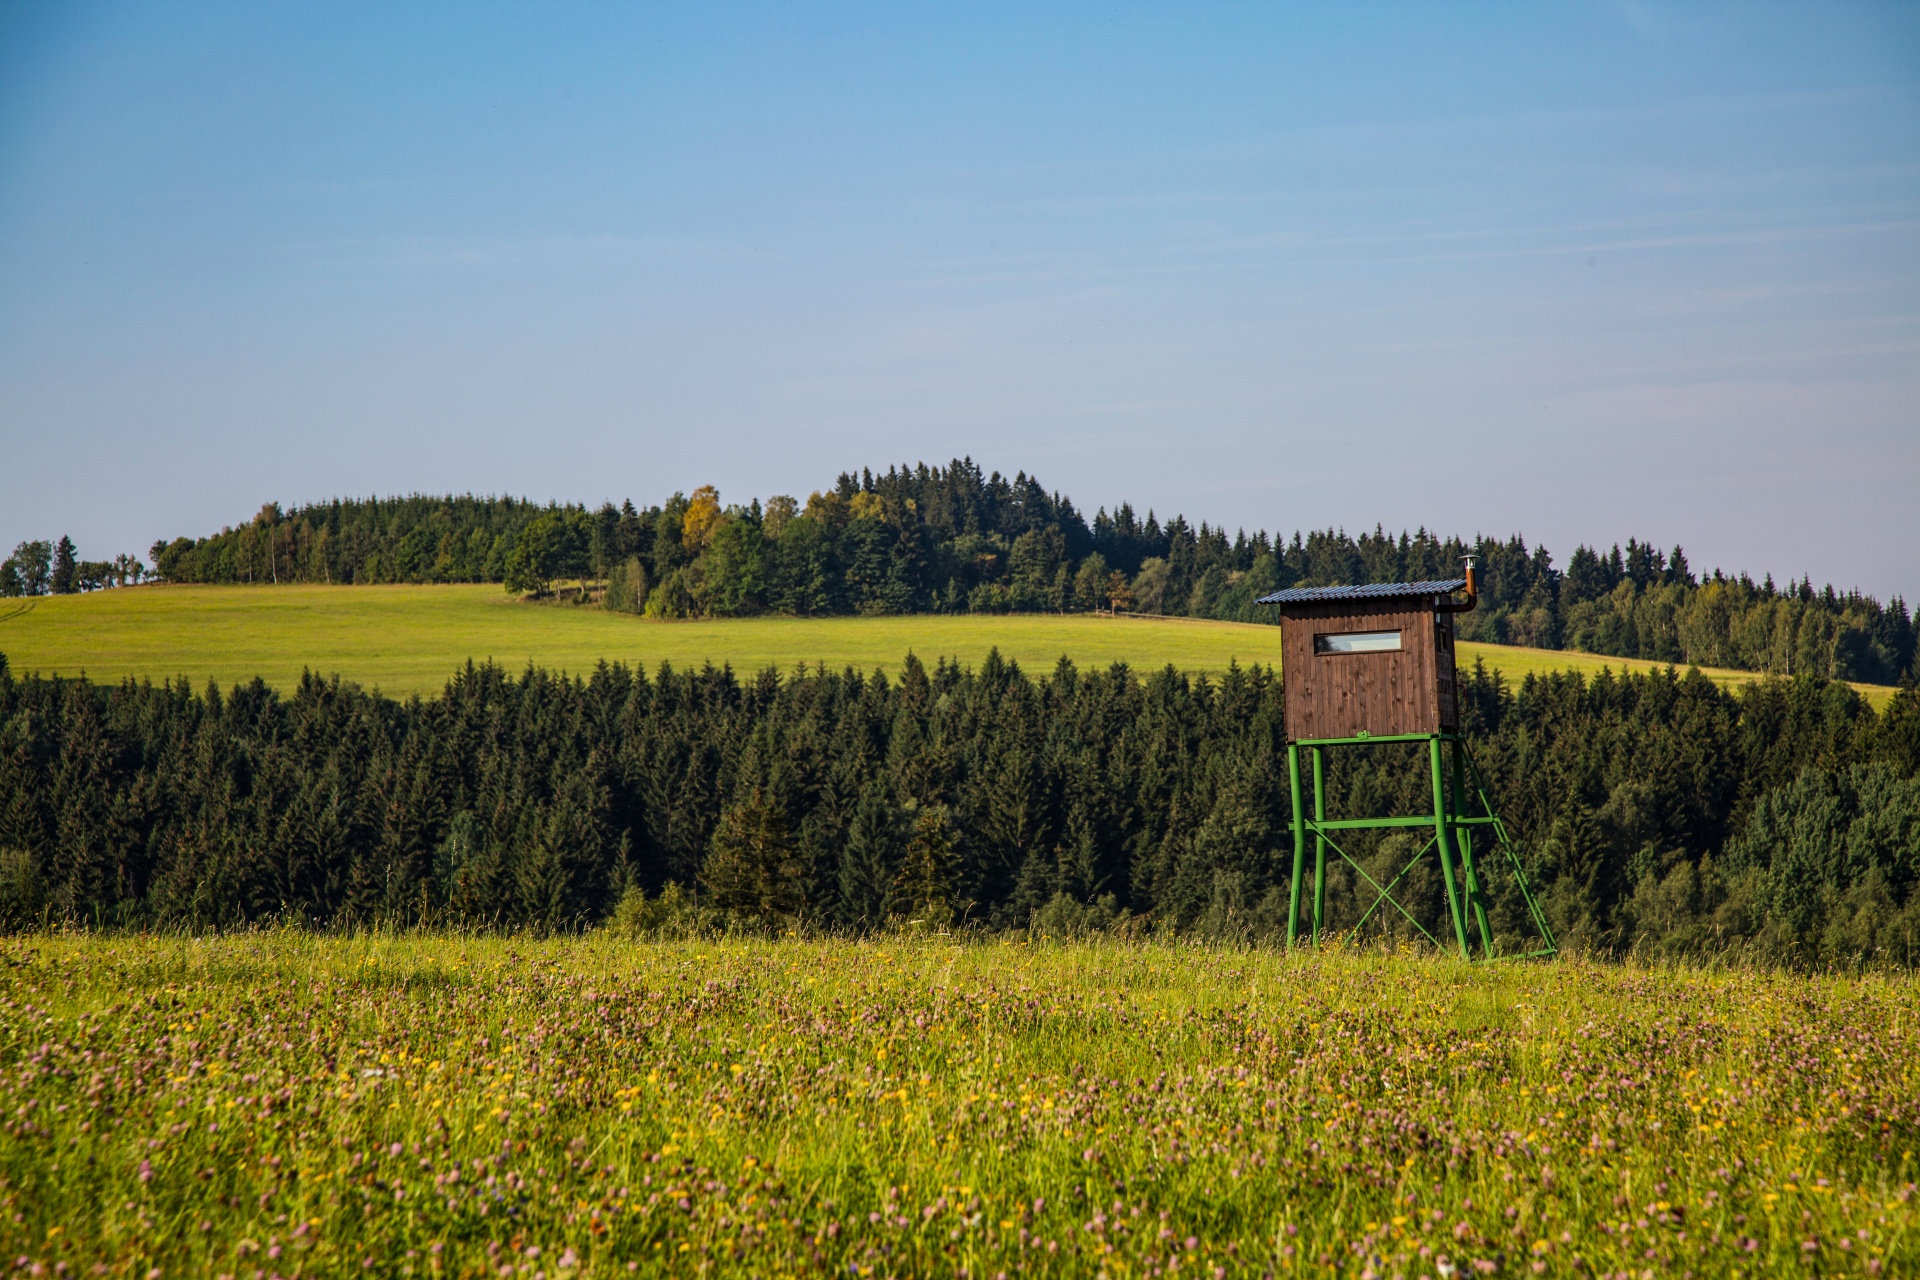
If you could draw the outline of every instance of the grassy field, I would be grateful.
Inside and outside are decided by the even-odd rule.
[[[831,667],[895,668],[910,649],[929,664],[943,655],[976,665],[993,646],[1031,671],[1045,672],[1065,653],[1084,668],[1124,661],[1144,671],[1170,664],[1187,671],[1223,671],[1229,662],[1279,664],[1279,631],[1275,627],[1189,620],[1072,615],[651,621],[589,609],[516,603],[496,586],[284,587],[154,587],[0,603],[0,648],[16,671],[88,675],[97,680],[185,675],[199,685],[212,678],[227,686],[259,676],[280,687],[290,686],[307,667],[399,695],[435,693],[467,658],[491,658],[515,670],[527,663],[584,674],[602,659],[646,666],[724,664],[748,671],[822,661]],[[1656,666],[1617,658],[1499,646],[1463,645],[1463,650],[1517,680],[1529,671]],[[1708,671],[1719,682],[1746,681],[1751,673]]]
[[[11,1275],[234,1276],[749,1274],[1464,1277],[1913,1275],[1920,1266],[1920,1203],[1913,1190],[1920,1125],[1920,985],[1912,978],[1840,978],[1582,965],[1478,967],[1411,957],[1285,954],[1116,942],[1070,945],[948,941],[623,943],[604,933],[574,940],[342,937],[266,933],[197,939],[33,935],[0,941],[0,1243]]]

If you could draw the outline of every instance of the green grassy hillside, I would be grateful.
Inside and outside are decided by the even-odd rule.
[[[149,587],[0,603],[0,647],[15,671],[87,675],[97,680],[185,675],[198,684],[213,678],[226,686],[258,676],[286,688],[308,667],[398,695],[438,692],[454,668],[470,658],[585,673],[602,659],[644,666],[722,664],[748,671],[806,663],[893,669],[910,650],[930,664],[943,655],[976,665],[992,647],[1031,670],[1047,671],[1063,653],[1085,668],[1125,661],[1142,670],[1171,664],[1185,671],[1221,671],[1231,662],[1279,664],[1281,635],[1275,627],[1181,619],[1060,615],[652,621],[585,608],[517,603],[494,585],[367,587]],[[1574,653],[1469,644],[1461,648],[1516,680],[1532,671],[1656,666],[1652,663]],[[1708,671],[1721,683],[1752,680],[1751,672]]]

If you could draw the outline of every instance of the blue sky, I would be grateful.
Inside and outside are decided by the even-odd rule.
[[[1387,525],[1526,536],[1555,550],[1642,536],[1712,564],[1920,598],[1920,8],[1612,5],[1181,5],[1157,6],[20,5],[0,10],[0,544],[70,532],[90,558],[246,519],[261,503],[424,489],[648,502],[710,481],[730,500],[825,487],[840,469],[969,455],[988,468],[1030,470],[1089,509],[1121,500],[1247,529]]]

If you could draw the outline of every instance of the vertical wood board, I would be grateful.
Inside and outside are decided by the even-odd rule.
[[[1457,729],[1454,638],[1451,615],[1437,613],[1431,596],[1283,605],[1283,670],[1288,738],[1294,739],[1421,734]],[[1400,630],[1403,647],[1397,651],[1343,654],[1315,653],[1315,635]]]

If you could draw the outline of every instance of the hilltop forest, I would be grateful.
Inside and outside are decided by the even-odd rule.
[[[545,506],[508,498],[432,497],[330,501],[285,512],[269,504],[250,523],[207,537],[154,544],[153,569],[166,581],[212,583],[500,582],[513,591],[546,598],[557,581],[592,582],[572,598],[659,617],[1110,610],[1246,621],[1276,621],[1254,599],[1285,586],[1453,577],[1468,552],[1481,557],[1483,605],[1459,620],[1465,639],[1691,664],[1891,684],[1916,671],[1916,623],[1905,604],[1798,583],[1695,574],[1680,547],[1667,552],[1634,539],[1605,551],[1580,545],[1563,565],[1523,539],[1325,531],[1282,537],[1138,515],[1129,503],[1086,517],[1068,500],[1026,475],[985,474],[968,459],[942,467],[918,466],[842,475],[826,492],[725,507],[711,487],[648,508]],[[47,589],[46,543],[26,544],[0,570],[0,592]],[[126,566],[88,565],[94,582],[126,581]],[[85,583],[64,545],[67,589]]]

